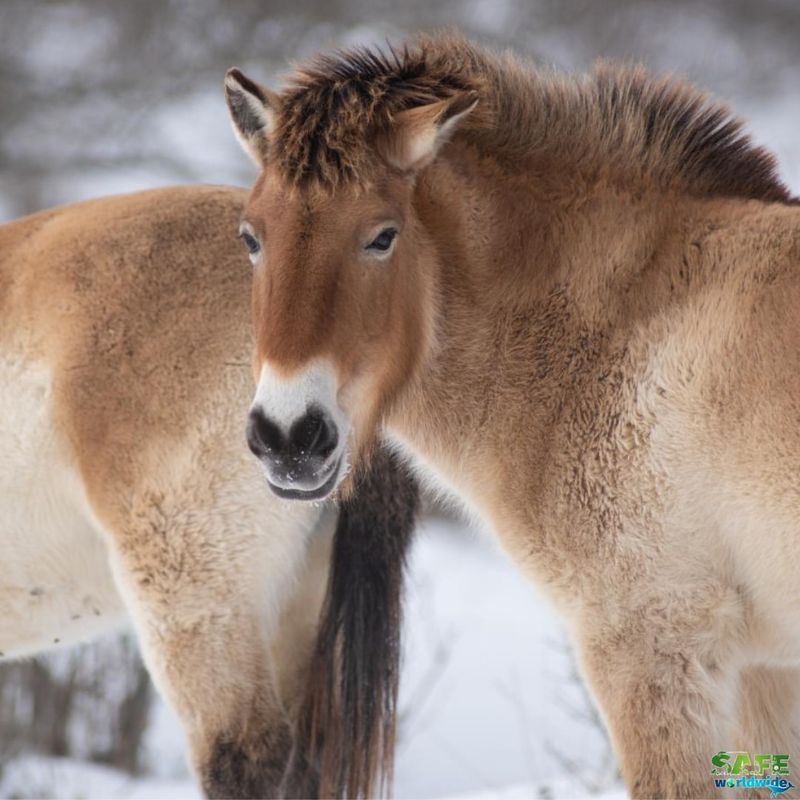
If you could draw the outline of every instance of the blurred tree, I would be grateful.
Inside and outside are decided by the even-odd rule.
[[[152,689],[149,677],[132,638],[123,635],[61,653],[54,653],[28,661],[0,665],[0,766],[22,752],[78,758],[112,766],[134,774],[141,771],[142,746],[152,699]]]
[[[408,31],[456,26],[477,37],[570,68],[586,68],[598,57],[642,60],[658,69],[676,70],[729,97],[777,92],[784,84],[777,78],[797,69],[797,42],[800,38],[800,4],[787,0],[736,0],[656,2],[652,0],[537,0],[472,0],[468,2],[412,0],[399,4],[383,0],[311,0],[306,2],[283,0],[139,0],[135,3],[109,3],[102,0],[4,0],[0,5],[0,220],[71,199],[87,183],[109,191],[155,183],[220,180],[248,182],[251,174],[227,131],[220,84],[226,68],[236,63],[266,80],[274,80],[289,61],[337,44],[400,38]],[[711,48],[703,38],[709,30],[718,34]],[[224,137],[217,141],[208,131],[222,128]],[[173,117],[182,117],[177,131]]]

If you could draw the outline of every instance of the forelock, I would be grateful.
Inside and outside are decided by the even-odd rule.
[[[288,85],[280,94],[277,124],[271,141],[270,158],[291,185],[315,184],[328,189],[344,183],[368,183],[381,164],[373,146],[375,136],[390,126],[395,115],[403,110],[449,98],[460,92],[475,89],[474,82],[447,68],[437,51],[425,41],[413,47],[359,48],[318,56],[309,63],[298,67],[290,77]]]

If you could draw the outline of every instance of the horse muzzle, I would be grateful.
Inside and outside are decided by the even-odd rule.
[[[262,408],[254,407],[249,414],[247,426],[247,439],[251,452],[258,457],[264,467],[269,486],[277,496],[288,499],[318,500],[327,496],[335,489],[341,473],[342,457],[339,446],[340,439],[336,424],[325,411],[316,406],[310,406],[302,416],[293,422],[287,431],[266,415]]]

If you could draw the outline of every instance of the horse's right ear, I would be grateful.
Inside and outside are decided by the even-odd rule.
[[[450,98],[401,111],[396,115],[390,128],[378,137],[377,144],[379,150],[390,164],[406,172],[414,172],[432,161],[441,147],[454,133],[466,118],[475,108],[478,102],[478,93],[474,91],[465,91],[454,95]]]
[[[268,137],[274,128],[278,99],[276,95],[248,78],[239,69],[233,68],[226,73],[224,85],[226,101],[237,138],[245,150],[258,166],[263,166],[267,153]]]

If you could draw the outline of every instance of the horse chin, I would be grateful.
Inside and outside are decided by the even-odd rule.
[[[323,500],[330,496],[336,489],[340,480],[342,469],[342,458],[340,457],[336,463],[328,478],[318,487],[311,489],[287,487],[278,486],[267,478],[267,482],[269,487],[274,494],[280,498],[285,499],[307,501],[316,501]]]

